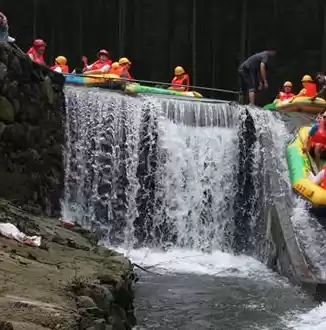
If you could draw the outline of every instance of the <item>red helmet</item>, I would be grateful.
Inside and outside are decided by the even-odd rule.
[[[33,47],[37,47],[35,48],[39,47],[46,46],[46,43],[41,39],[37,39],[33,41]]]
[[[97,54],[98,58],[100,55],[107,55],[105,56],[109,57],[109,52],[107,50],[103,49],[101,49]]]

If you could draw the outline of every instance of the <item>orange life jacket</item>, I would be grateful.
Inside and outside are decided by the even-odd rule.
[[[305,87],[301,90],[299,94],[302,94],[307,97],[312,97],[316,96],[317,92],[317,87],[315,83],[311,82],[307,82]]]
[[[279,100],[282,101],[292,98],[294,95],[293,93],[289,92],[288,93],[281,91],[279,94]]]
[[[98,59],[100,60],[95,61],[91,66],[89,70],[91,71],[95,70],[99,70],[105,66],[106,65],[110,65],[110,66],[112,65],[112,61],[108,59],[109,60],[104,60]]]
[[[185,91],[189,91],[190,79],[188,74],[184,74],[180,76],[176,76],[172,79],[171,86],[173,90],[173,87],[176,87],[176,89],[180,90],[180,88],[183,85],[187,85],[183,87]]]
[[[59,66],[61,69],[63,74],[64,73],[69,73],[69,67],[66,65],[60,65],[56,64],[49,69],[54,70],[58,68]]]
[[[134,79],[133,78],[130,74],[129,71],[126,66],[120,65],[118,69],[117,67],[117,72],[116,74],[120,76],[118,77],[126,78],[130,80]]]
[[[38,53],[37,50],[33,47],[31,47],[27,52],[28,55],[32,55],[33,59],[33,61],[39,64],[45,65],[45,63],[43,55]]]
[[[310,137],[310,140],[313,147],[316,144],[320,144],[326,147],[326,130],[324,126],[320,123],[319,122],[318,128],[313,135],[313,136]]]
[[[111,67],[109,73],[110,74],[114,74],[120,76],[121,71],[120,66],[116,68]]]

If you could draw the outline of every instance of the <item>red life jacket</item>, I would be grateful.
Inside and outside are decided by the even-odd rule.
[[[62,73],[69,73],[69,67],[66,65],[59,65],[57,64],[53,66],[49,69],[53,70],[57,69],[59,66],[62,70]]]
[[[27,52],[28,55],[32,55],[33,61],[39,64],[45,65],[45,63],[43,55],[38,53],[34,47],[31,47]]]
[[[322,187],[320,188],[326,189],[326,165],[324,165],[322,169],[324,170],[324,174],[320,185]]]
[[[175,76],[172,81],[171,84],[172,89],[174,88],[172,87],[177,87],[179,90],[182,85],[186,85],[187,86],[183,87],[185,91],[189,91],[190,79],[188,74],[184,74],[180,76]]]
[[[282,101],[292,98],[294,95],[293,93],[289,92],[288,93],[281,91],[279,94],[279,100]]]
[[[304,92],[304,96],[308,97],[312,97],[316,96],[317,92],[317,87],[315,83],[311,82],[306,82],[308,83],[305,83],[304,91],[302,92]]]
[[[100,59],[98,60],[92,64],[89,70],[98,70],[102,69],[105,65],[109,65],[110,67],[112,65],[112,61],[108,59],[109,60],[102,60]]]
[[[312,145],[319,144],[320,144],[326,147],[326,130],[322,124],[320,123],[318,123],[318,128],[315,132],[313,136],[310,137],[310,139],[312,143]]]

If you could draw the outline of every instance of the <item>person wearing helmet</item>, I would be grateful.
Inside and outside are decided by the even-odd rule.
[[[111,74],[120,75],[120,69],[119,62],[113,62],[109,72]]]
[[[321,118],[317,122],[313,124],[308,133],[307,137],[303,143],[303,147],[304,151],[311,153],[319,169],[320,167],[320,158],[326,158],[326,113],[324,113]]]
[[[253,55],[248,58],[242,63],[240,65],[238,69],[238,73],[240,78],[240,92],[243,98],[243,94],[248,92],[249,96],[249,104],[255,104],[255,98],[257,91],[268,88],[267,71],[267,67],[269,58],[276,55],[276,50],[267,50]]]
[[[55,64],[50,68],[53,70],[60,73],[69,73],[69,68],[67,64],[67,60],[66,57],[62,56],[59,56],[55,58]]]
[[[83,60],[84,66],[83,72],[87,74],[93,74],[108,73],[110,69],[112,64],[112,60],[110,60],[108,51],[104,49],[101,49],[97,54],[98,59],[93,63],[91,65],[87,65],[87,58],[83,56]]]
[[[35,41],[34,39],[33,45],[27,52],[28,56],[32,59],[31,60],[39,64],[45,65],[44,55],[46,47],[46,43],[41,39],[36,39]]]
[[[129,71],[131,67],[131,62],[127,57],[124,57],[120,58],[118,63],[119,63],[118,75],[122,78],[130,80],[133,80],[133,78],[130,73]]]
[[[311,98],[316,96],[317,94],[317,87],[315,83],[310,75],[304,75],[301,80],[303,87],[300,92],[295,96],[297,97],[301,96],[304,97],[309,97]]]
[[[316,81],[318,82],[319,88],[319,92],[313,97],[310,99],[313,101],[318,97],[320,97],[324,95],[326,90],[326,77],[324,73],[320,72],[316,74]]]
[[[289,81],[285,81],[287,82],[284,82],[282,90],[279,93],[276,98],[274,102],[277,101],[284,101],[293,98],[294,94],[292,92],[292,83]]]
[[[189,76],[185,71],[183,67],[179,66],[176,66],[174,70],[174,75],[175,75],[171,82],[171,87],[169,87],[169,89],[179,91],[188,91],[189,89],[190,84],[190,80]]]
[[[9,36],[9,27],[7,18],[4,14],[0,12],[0,41],[3,41],[11,43],[15,42],[15,39]]]

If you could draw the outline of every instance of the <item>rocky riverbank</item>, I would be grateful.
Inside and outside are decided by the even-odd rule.
[[[97,245],[97,239],[88,231],[76,226],[70,229],[65,228],[60,221],[56,219],[34,216],[28,213],[4,200],[0,200],[0,222],[9,222],[17,226],[19,230],[28,235],[40,235],[42,239],[41,247],[31,247],[0,236],[0,280],[1,284],[0,299],[0,329],[29,330],[42,330],[46,329],[67,330],[81,329],[90,330],[120,330],[131,329],[135,322],[133,306],[133,292],[132,285],[134,278],[133,267],[129,260],[117,253]]]

